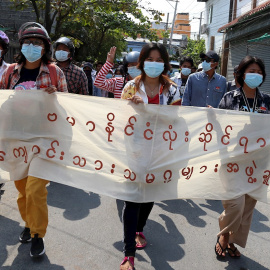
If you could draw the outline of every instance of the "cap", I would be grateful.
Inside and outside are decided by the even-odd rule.
[[[204,59],[205,58],[207,57],[211,59],[214,59],[215,62],[218,62],[219,61],[219,57],[217,53],[214,51],[211,50],[206,53],[202,53],[200,54],[200,58]]]
[[[89,62],[85,62],[83,65],[83,68],[88,67],[92,69],[93,69],[93,65]]]

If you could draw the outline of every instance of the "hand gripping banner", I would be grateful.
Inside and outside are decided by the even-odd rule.
[[[30,175],[127,201],[145,202],[179,198],[232,199],[244,194],[248,194],[258,200],[266,203],[270,202],[269,182],[270,174],[270,124],[270,116],[258,114],[207,108],[134,104],[126,100],[110,99],[62,93],[50,94],[35,90],[23,91],[2,90],[0,94],[1,111],[0,116],[0,181],[18,180]]]

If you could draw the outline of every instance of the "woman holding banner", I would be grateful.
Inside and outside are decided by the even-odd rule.
[[[50,94],[58,91],[63,92],[67,92],[67,86],[64,74],[56,65],[51,64],[51,40],[45,28],[40,24],[33,22],[29,22],[22,25],[19,30],[18,34],[21,50],[16,59],[17,63],[11,64],[5,71],[0,81],[0,89],[31,90],[42,90]],[[20,243],[27,243],[31,242],[30,257],[37,257],[42,256],[45,252],[43,238],[45,235],[48,224],[47,190],[46,187],[49,181],[32,176],[28,176],[22,179],[10,179],[15,180],[15,185],[19,193],[17,201],[18,207],[22,218],[25,222],[25,227],[19,237]]]
[[[239,65],[236,77],[240,87],[225,94],[219,105],[219,109],[225,109],[243,111],[270,114],[270,97],[267,95],[260,92],[257,88],[264,82],[266,75],[265,66],[262,60],[256,57],[246,56]],[[220,231],[218,234],[217,242],[215,246],[215,252],[217,256],[221,258],[225,257],[227,251],[230,256],[236,258],[240,258],[241,254],[235,246],[234,243],[244,248],[245,248],[252,219],[253,212],[257,201],[249,195],[245,194],[235,199],[222,201],[224,209],[223,213],[220,215],[219,220]]]
[[[177,95],[176,86],[166,75],[169,70],[170,70],[169,57],[165,47],[162,44],[150,43],[144,46],[141,51],[137,67],[141,71],[141,75],[137,77],[133,80],[128,82],[122,92],[122,99],[127,99],[137,104],[139,103],[152,104],[169,105],[181,98]],[[125,257],[120,266],[120,270],[130,270],[134,269],[134,258],[136,249],[142,249],[148,244],[143,233],[143,229],[154,204],[154,202],[144,203],[138,203],[127,201],[125,201],[123,211],[124,239],[124,251]]]

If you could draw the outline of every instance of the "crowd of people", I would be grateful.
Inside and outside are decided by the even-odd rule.
[[[37,23],[30,22],[22,25],[18,33],[21,52],[16,56],[16,62],[9,65],[4,61],[4,57],[8,50],[9,40],[6,34],[0,30],[0,89],[13,89],[18,90],[41,89],[49,94],[59,91],[85,95],[126,99],[136,104],[142,103],[147,104],[189,106],[205,107],[268,114],[270,109],[270,96],[259,91],[258,87],[262,85],[266,77],[265,66],[262,60],[254,56],[246,56],[234,69],[234,80],[228,83],[225,77],[217,73],[220,58],[216,52],[209,51],[200,55],[202,62],[195,71],[193,60],[189,56],[180,60],[179,73],[172,77],[168,76],[170,69],[169,56],[165,46],[158,43],[147,43],[140,52],[130,52],[124,58],[122,65],[115,64],[116,47],[112,47],[108,53],[106,63],[96,62],[95,70],[92,62],[86,62],[80,67],[73,64],[75,48],[71,40],[66,37],[61,37],[53,45],[55,54],[51,55],[52,42],[45,28]],[[20,242],[25,243],[31,242],[30,255],[34,257],[42,256],[45,252],[43,239],[48,225],[47,191],[46,186],[50,181],[31,176],[22,179],[15,179],[15,185],[19,193],[17,203],[22,218],[25,222],[25,227],[19,237]],[[217,240],[214,250],[217,256],[222,258],[228,255],[237,259],[242,255],[235,245],[245,247],[256,203],[255,199],[246,194],[235,199],[222,201],[224,209],[219,218],[220,231],[217,236]],[[148,245],[143,230],[155,202],[141,203],[125,201],[123,211],[124,245],[124,259],[120,266],[121,270],[134,270],[134,261],[136,249],[143,249]],[[0,185],[0,197],[3,192]]]

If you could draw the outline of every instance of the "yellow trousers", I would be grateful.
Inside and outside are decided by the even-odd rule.
[[[252,220],[253,212],[257,201],[248,195],[247,194],[235,199],[222,201],[224,209],[223,213],[220,215],[219,220],[220,231],[217,236],[227,233],[229,233],[229,243],[233,243],[237,244],[242,247],[245,248],[250,228]]]
[[[34,177],[29,176],[23,179],[15,181],[15,185],[19,193],[17,201],[18,207],[22,218],[25,222],[25,227],[30,228],[31,236],[32,238],[37,233],[41,239],[45,236],[48,223],[47,193],[48,193],[46,186],[49,182],[49,181]]]

